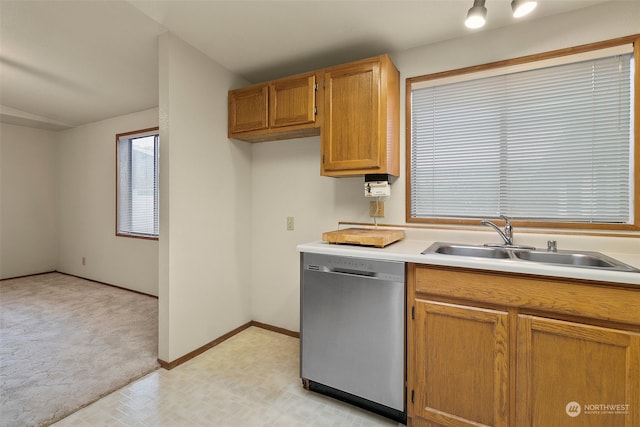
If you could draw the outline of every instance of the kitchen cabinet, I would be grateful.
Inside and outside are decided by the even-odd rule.
[[[382,174],[399,175],[399,110],[400,82],[398,70],[387,55],[383,55],[313,72],[229,91],[228,100],[228,137],[251,142],[258,142],[321,135],[321,174],[325,176],[355,176],[367,174]]]
[[[245,133],[260,131],[268,129],[268,84],[262,84],[234,90],[229,92],[228,103],[229,103],[228,128],[229,137],[239,137]]]
[[[320,135],[319,123],[317,119],[317,73],[306,73],[265,83],[229,91],[228,100],[228,137],[251,142],[259,142],[308,136]]]
[[[457,421],[457,426],[475,426],[479,425],[508,426],[508,314],[504,311],[489,310],[471,306],[451,304],[429,300],[415,299],[414,303],[415,311],[415,329],[413,345],[413,357],[419,356],[414,364],[413,381],[415,417],[442,423]]]
[[[324,114],[321,138],[322,151],[321,174],[325,176],[348,176],[378,173],[399,176],[399,72],[386,54],[378,57],[358,61],[324,70]]]
[[[519,315],[517,338],[517,394],[516,425],[528,425],[542,426],[565,425],[571,420],[575,425],[640,426],[640,401],[637,396],[640,391],[640,335],[619,329],[607,328],[534,316]],[[599,405],[616,405],[612,408],[602,409]]]
[[[408,426],[539,426],[562,425],[589,426],[640,426],[640,345],[640,290],[632,286],[575,279],[554,278],[459,268],[409,264],[407,273],[408,299],[407,341],[408,397]]]

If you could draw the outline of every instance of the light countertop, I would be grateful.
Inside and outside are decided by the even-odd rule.
[[[421,236],[416,233],[407,233],[407,237],[384,248],[369,247],[352,245],[334,244],[318,241],[298,245],[296,249],[300,252],[320,253],[334,255],[363,258],[406,262],[478,269],[556,277],[570,278],[629,284],[640,285],[640,273],[555,265],[511,259],[493,259],[437,254],[420,254],[427,248],[436,241],[443,241],[453,243],[469,243],[458,240],[430,240],[425,236]],[[640,256],[633,254],[605,252],[598,251],[636,268],[640,268]]]

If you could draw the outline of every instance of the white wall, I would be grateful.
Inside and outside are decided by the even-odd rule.
[[[242,83],[234,75],[203,54],[170,33],[160,36],[160,129],[161,133],[160,256],[159,285],[160,312],[159,359],[170,362],[204,345],[250,320],[249,291],[251,256],[251,150],[249,144],[227,140],[227,90]]]
[[[299,314],[299,255],[295,248],[298,243],[319,240],[322,231],[334,230],[339,219],[364,218],[368,213],[368,202],[363,202],[363,178],[338,178],[320,177],[320,147],[319,136],[300,139],[254,144],[253,149],[252,176],[253,199],[252,220],[252,244],[251,312],[254,320],[297,331]],[[294,217],[294,231],[286,231],[286,219],[290,216]]]
[[[56,270],[56,224],[54,191],[55,187],[55,158],[56,132],[6,124],[1,124],[0,129],[0,279]]]
[[[137,112],[59,132],[57,136],[56,165],[56,189],[55,193],[57,212],[57,271],[64,272],[154,295],[158,294],[158,241],[115,236],[116,195],[115,184],[116,163],[115,156],[115,134],[158,126],[158,108]],[[86,258],[86,265],[82,265],[82,257]]]
[[[321,239],[322,232],[336,229],[339,221],[370,222],[368,215],[368,201],[363,196],[363,178],[326,178],[319,175],[320,154],[319,137],[310,138],[257,144],[253,148],[252,201],[253,263],[251,280],[252,314],[255,320],[294,330],[299,330],[299,263],[295,248],[296,244]],[[404,82],[406,78],[594,42],[640,33],[640,2],[613,2],[568,14],[530,21],[492,31],[476,31],[471,36],[400,52],[392,52],[391,56],[401,73],[401,171],[405,171],[405,133]],[[405,177],[403,172],[400,177],[392,186],[392,195],[386,203],[384,223],[405,224]],[[605,238],[591,238],[590,245],[598,247],[619,246],[618,240]],[[286,231],[286,216],[294,216],[296,228],[294,232]],[[636,245],[636,251],[640,257],[640,245]],[[531,239],[541,240],[532,234]]]

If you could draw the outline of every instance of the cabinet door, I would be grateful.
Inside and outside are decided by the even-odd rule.
[[[275,128],[296,125],[315,123],[316,115],[316,79],[315,74],[308,74],[306,75],[283,79],[272,82],[269,86],[269,111],[270,127]]]
[[[233,134],[264,129],[268,129],[268,84],[263,84],[235,90],[229,92],[228,99],[229,106],[228,111],[229,116],[228,119],[229,122],[228,131],[230,138]]]
[[[324,116],[322,135],[322,171],[363,170],[378,168],[382,165],[381,138],[387,135],[381,135],[380,104],[381,87],[380,76],[380,61],[368,61],[329,69],[325,72],[324,89]]]
[[[414,403],[408,403],[409,414],[415,425],[424,426],[436,425],[451,426],[507,426],[509,410],[509,379],[508,312],[423,300],[415,300],[415,317],[413,331],[414,336],[409,348],[409,386],[413,394]]]
[[[640,335],[630,332],[519,314],[518,319],[517,382],[517,425],[541,427],[554,426],[613,426],[628,427],[640,425]]]

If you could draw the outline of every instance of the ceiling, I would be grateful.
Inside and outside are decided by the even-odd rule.
[[[2,122],[58,130],[158,106],[158,36],[168,30],[189,43],[228,69],[251,82],[264,81],[384,53],[395,52],[492,29],[517,24],[510,14],[510,0],[487,0],[487,25],[482,30],[468,30],[463,23],[467,11],[473,4],[473,0],[234,0],[144,0],[68,1],[0,0],[0,117]],[[521,19],[536,19],[602,3],[608,0],[540,0],[538,7],[531,16]]]

